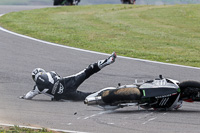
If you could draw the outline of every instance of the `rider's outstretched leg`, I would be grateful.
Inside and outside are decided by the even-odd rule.
[[[117,57],[115,52],[113,52],[107,59],[98,61],[99,62],[90,65],[85,69],[84,70],[80,72],[75,75],[73,75],[75,82],[74,82],[76,87],[77,87],[85,80],[95,73],[96,73],[106,66],[111,64],[115,62],[116,57]]]
[[[97,62],[88,66],[84,71],[84,72],[86,75],[85,79],[86,77],[86,79],[95,73],[96,73],[106,66],[111,64],[114,63],[117,56],[115,52],[113,52],[109,57],[103,60],[100,60]]]

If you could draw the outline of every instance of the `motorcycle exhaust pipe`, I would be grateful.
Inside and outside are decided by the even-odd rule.
[[[104,103],[101,98],[101,96],[97,96],[99,97],[89,97],[84,100],[84,104],[91,105],[98,105]]]

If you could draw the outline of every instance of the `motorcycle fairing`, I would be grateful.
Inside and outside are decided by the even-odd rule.
[[[173,106],[177,105],[173,103],[177,103],[177,101],[179,98],[180,94],[176,93],[175,95],[172,95],[168,97],[158,98],[157,99],[157,103],[156,104],[152,104],[151,107],[159,109],[160,108],[169,108],[167,109],[172,108],[176,108]]]
[[[179,86],[170,80],[168,79],[156,79],[154,80],[148,81],[140,86],[139,88],[140,90],[143,94],[142,98],[148,98],[152,97],[161,98],[168,97],[177,93],[178,91],[179,93]]]

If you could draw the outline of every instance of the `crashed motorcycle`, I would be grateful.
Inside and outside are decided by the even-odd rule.
[[[84,103],[88,105],[89,106],[94,106],[107,110],[112,110],[130,106],[137,106],[145,109],[164,110],[175,110],[179,109],[182,105],[183,101],[187,102],[191,102],[200,101],[200,82],[194,81],[185,81],[180,83],[179,81],[167,78],[163,78],[160,74],[159,78],[141,83],[137,83],[137,82],[130,85],[120,85],[119,83],[118,87],[108,87],[101,90],[86,97]]]
[[[54,4],[54,6],[63,5],[79,5],[77,4],[81,1],[79,0],[54,0],[53,6]]]
[[[135,4],[135,1],[137,0],[121,0],[121,3],[126,4]]]

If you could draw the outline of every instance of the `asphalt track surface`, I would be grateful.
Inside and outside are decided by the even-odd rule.
[[[149,133],[170,133],[174,132],[181,133],[191,132],[195,133],[200,131],[200,104],[196,103],[184,103],[182,108],[176,111],[164,112],[140,110],[136,107],[131,107],[115,110],[117,111],[106,111],[93,107],[89,107],[83,104],[83,102],[74,102],[70,101],[64,102],[52,102],[49,97],[42,95],[37,96],[32,100],[24,100],[17,98],[21,95],[31,90],[34,84],[31,78],[31,71],[36,67],[40,67],[49,70],[53,70],[57,72],[62,76],[67,76],[79,72],[91,63],[96,62],[97,60],[106,58],[106,55],[54,46],[33,40],[14,35],[0,30],[0,96],[0,123],[19,125],[50,128],[67,130],[84,132],[107,133],[113,132],[114,133]],[[144,80],[157,78],[160,73],[165,77],[169,77],[180,81],[189,80],[193,80],[200,81],[200,69],[183,67],[138,60],[119,57],[115,63],[103,69],[98,73],[94,75],[83,83],[79,88],[79,90],[86,91],[95,91],[108,86],[117,86],[118,83],[125,84],[131,84],[135,79]],[[0,6],[0,14],[2,14],[14,11],[34,9],[44,7],[28,6]]]

